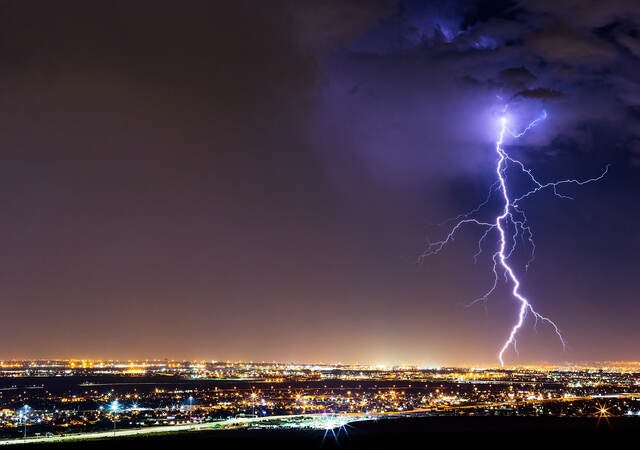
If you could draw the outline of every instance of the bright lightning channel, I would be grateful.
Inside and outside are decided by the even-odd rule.
[[[531,122],[521,131],[517,133],[509,129],[507,116],[500,117],[500,125],[495,147],[497,156],[496,171],[497,179],[491,186],[486,200],[472,210],[445,222],[455,222],[444,239],[437,242],[430,242],[420,259],[437,254],[449,243],[453,240],[455,235],[463,225],[472,224],[483,228],[484,232],[478,242],[478,249],[474,257],[474,262],[482,252],[482,244],[491,232],[497,232],[498,240],[498,248],[492,256],[494,280],[491,287],[485,294],[471,302],[469,306],[479,302],[486,302],[497,287],[501,271],[506,281],[512,285],[512,295],[519,303],[517,319],[498,354],[499,363],[504,367],[504,355],[511,347],[517,354],[517,336],[528,314],[533,315],[536,325],[539,320],[550,326],[558,337],[564,349],[565,343],[562,333],[555,322],[535,310],[530,302],[520,291],[521,284],[509,260],[516,248],[518,236],[528,241],[531,249],[531,257],[524,267],[526,271],[536,255],[533,234],[524,211],[520,206],[521,201],[545,189],[551,188],[555,196],[565,199],[572,198],[558,192],[557,187],[567,184],[583,185],[600,180],[607,174],[610,165],[606,165],[604,170],[599,176],[584,180],[568,179],[543,183],[537,180],[531,170],[525,164],[511,156],[505,151],[503,144],[507,134],[516,139],[520,138],[547,118],[548,114],[544,110],[541,115]],[[508,188],[506,173],[509,168],[515,168],[527,176],[533,187],[523,195],[513,198]],[[499,192],[503,202],[500,214],[496,216],[494,221],[481,221],[473,216],[488,204],[494,192]]]

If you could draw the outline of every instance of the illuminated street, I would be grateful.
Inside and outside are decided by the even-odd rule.
[[[300,417],[284,416],[273,416],[265,418],[236,418],[219,421],[214,424],[208,423],[198,423],[182,425],[153,426],[142,429],[130,429],[85,433],[57,436],[36,436],[23,439],[1,440],[0,445],[10,445],[52,442],[59,442],[98,439],[105,439],[129,436],[138,436],[162,433],[173,433],[183,431],[199,431],[206,430],[245,427],[260,424],[267,421],[277,423],[277,425],[270,425],[285,428],[304,428],[325,430],[343,426],[354,421],[363,419],[355,415],[343,416],[309,415]]]

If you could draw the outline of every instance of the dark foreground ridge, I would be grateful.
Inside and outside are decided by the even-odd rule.
[[[239,429],[233,430],[213,430],[171,433],[140,437],[122,437],[109,439],[26,445],[16,448],[65,449],[149,448],[196,448],[245,449],[273,448],[278,449],[325,449],[414,448],[416,443],[441,442],[443,437],[448,440],[461,438],[467,441],[471,438],[473,443],[486,443],[499,446],[505,439],[495,437],[500,434],[521,433],[538,441],[542,434],[556,435],[555,439],[589,443],[599,441],[611,443],[619,438],[623,441],[640,432],[640,417],[582,418],[547,417],[438,417],[395,418],[356,422],[343,429],[324,432],[320,430]]]

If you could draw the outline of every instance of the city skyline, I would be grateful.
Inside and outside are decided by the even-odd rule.
[[[0,360],[0,374],[4,376],[25,376],[25,371],[31,371],[33,376],[50,376],[49,370],[63,372],[67,370],[108,370],[102,374],[109,373],[121,376],[134,376],[157,372],[163,368],[177,376],[186,375],[180,371],[207,372],[209,366],[217,366],[249,371],[259,368],[278,368],[278,370],[295,369],[309,369],[314,371],[347,370],[362,370],[395,373],[405,370],[454,370],[481,371],[500,371],[505,372],[521,370],[556,371],[589,370],[606,370],[614,372],[637,372],[640,367],[640,361],[589,361],[567,362],[556,364],[530,364],[518,366],[502,366],[498,364],[483,366],[455,365],[446,365],[422,366],[414,364],[403,364],[389,365],[361,362],[327,362],[317,361],[311,362],[289,361],[250,361],[236,360],[152,358],[138,359],[48,358],[38,358],[36,359],[10,359]]]
[[[473,262],[483,230],[465,228],[434,257],[420,257],[450,230],[442,221],[473,209],[484,201],[496,182],[496,147],[531,170],[540,181],[591,179],[607,171],[596,183],[561,188],[568,200],[546,191],[524,201],[529,226],[535,236],[535,260],[529,265],[529,252],[514,252],[512,266],[530,305],[557,325],[566,346],[561,345],[553,328],[526,320],[505,355],[506,367],[597,361],[638,361],[640,266],[640,131],[637,120],[640,109],[640,9],[631,2],[413,0],[233,2],[98,2],[69,1],[59,2],[6,2],[0,6],[0,139],[0,327],[3,333],[0,361],[43,358],[161,359],[351,363],[429,367],[497,367],[500,350],[519,317],[510,282],[499,282],[486,302],[471,303],[492,287],[491,257],[495,241],[484,240],[485,252]],[[544,123],[516,139],[499,140],[501,119],[507,115],[518,132],[544,113]],[[493,196],[480,220],[494,220],[503,207]],[[526,192],[526,182],[509,172],[509,187]]]

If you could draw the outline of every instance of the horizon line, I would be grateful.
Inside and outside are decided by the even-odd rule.
[[[546,369],[579,367],[586,368],[600,368],[630,366],[640,366],[640,360],[615,360],[593,361],[568,361],[561,363],[544,362],[536,363],[514,364],[507,367],[502,367],[494,363],[490,364],[464,363],[438,364],[414,363],[416,362],[388,363],[353,361],[291,361],[271,359],[272,360],[242,359],[190,358],[149,357],[137,358],[111,358],[89,357],[20,357],[0,358],[0,365],[7,363],[20,363],[42,361],[101,363],[117,363],[170,362],[215,363],[242,364],[270,364],[304,366],[341,366],[364,367],[381,370],[386,370],[399,368],[428,370],[447,369],[467,369],[472,370],[501,369],[505,370],[547,368]]]

